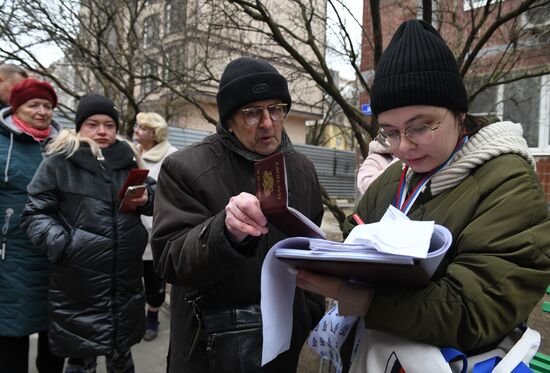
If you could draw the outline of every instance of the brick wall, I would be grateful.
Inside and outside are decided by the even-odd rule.
[[[550,157],[536,157],[537,169],[537,174],[542,185],[545,195],[546,199],[550,204]]]
[[[479,17],[483,12],[483,7],[470,11],[463,11],[462,1],[442,0],[437,4],[442,13],[439,14],[441,26],[440,32],[453,51],[457,54],[459,45],[463,45],[469,33],[460,31],[462,27],[467,27],[472,21],[472,14]],[[407,19],[414,19],[418,10],[418,1],[413,0],[391,1],[380,1],[381,25],[384,50],[398,26]],[[550,48],[538,46],[529,48],[525,45],[515,51],[506,48],[508,54],[507,58],[512,60],[512,51],[516,60],[514,64],[514,70],[523,73],[527,71],[541,69],[548,61],[550,57]],[[361,56],[361,62],[360,67],[362,72],[372,73],[374,67],[372,37],[372,21],[369,2],[364,0],[362,18],[364,31],[362,35]],[[493,70],[495,62],[503,58],[499,53],[487,53],[484,58],[479,58],[469,67],[467,78],[473,79],[477,74],[485,74]],[[508,39],[508,35],[516,31],[514,22],[510,21],[495,33],[483,47],[488,48],[499,46]],[[523,0],[510,0],[501,3],[503,13],[519,7]],[[369,97],[366,92],[362,92],[359,99],[360,104],[369,102]],[[489,20],[495,18],[499,13],[490,13]]]

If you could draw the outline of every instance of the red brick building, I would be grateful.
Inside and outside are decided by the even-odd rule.
[[[528,11],[520,16],[512,18],[497,30],[483,46],[465,75],[465,80],[471,100],[470,109],[471,114],[481,114],[521,123],[524,129],[524,135],[537,162],[537,173],[544,188],[547,199],[550,203],[550,73],[550,4]],[[459,54],[465,45],[473,23],[482,24],[481,20],[487,13],[487,22],[516,9],[526,3],[519,0],[492,0],[489,8],[485,9],[487,0],[441,1],[433,2],[433,24],[441,33],[453,50],[462,69],[469,54]],[[399,24],[408,19],[421,18],[422,11],[419,0],[380,0],[380,8],[383,43],[385,48]],[[364,0],[362,53],[361,70],[367,79],[372,79],[374,68],[372,40],[372,21],[369,3]],[[488,80],[505,82],[479,91],[480,87]],[[369,103],[368,93],[361,96],[361,103]],[[479,35],[488,28],[482,26]],[[478,42],[475,38],[472,45]]]

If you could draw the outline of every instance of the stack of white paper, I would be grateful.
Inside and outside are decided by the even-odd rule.
[[[335,262],[343,261],[346,271],[357,262],[407,265],[410,269],[417,263],[422,269],[424,278],[430,279],[452,243],[452,235],[448,229],[433,222],[413,221],[391,205],[379,223],[356,226],[343,243],[325,240],[302,237],[294,237],[283,240],[274,245],[267,255],[262,268],[261,283],[261,302],[263,325],[263,339],[272,342],[263,344],[262,364],[265,364],[289,348],[292,328],[292,302],[294,295],[295,277],[286,270],[290,265],[276,258],[288,258],[300,260],[329,261]]]

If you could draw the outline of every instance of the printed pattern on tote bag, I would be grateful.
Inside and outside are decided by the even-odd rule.
[[[386,366],[384,373],[406,373],[405,369],[402,366],[394,350],[389,357]]]

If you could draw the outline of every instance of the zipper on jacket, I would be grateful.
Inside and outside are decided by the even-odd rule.
[[[105,171],[106,169],[104,163],[105,163],[105,159],[102,153],[101,147],[100,149],[99,147],[99,152],[97,156],[97,159],[99,163],[101,168]]]
[[[215,340],[219,337],[236,335],[255,332],[261,330],[262,328],[260,324],[257,326],[243,329],[239,329],[228,331],[209,334],[208,337],[207,345],[206,350],[211,353],[214,349]]]
[[[4,184],[7,184],[9,180],[9,174],[8,176],[11,157],[12,151],[14,143],[14,139],[13,132],[10,132],[10,143],[7,154],[6,163],[4,173]]]
[[[116,224],[116,210],[113,204],[113,269],[112,273],[113,277],[112,284],[113,318],[114,337],[114,341],[115,351],[118,350],[117,339],[118,320],[116,316],[118,311],[117,302],[117,286],[118,288],[117,279],[117,261],[118,243],[117,245],[118,238],[118,234]]]
[[[9,223],[10,219],[13,214],[14,210],[11,208],[7,208],[5,211],[5,219],[4,224],[1,231],[2,235],[2,237],[1,258],[2,261],[5,260],[6,253],[7,247],[7,235],[9,227]]]
[[[111,190],[111,197],[113,202],[111,204],[111,224],[113,232],[113,259],[111,273],[111,297],[112,305],[111,316],[113,319],[113,353],[119,350],[118,345],[117,331],[118,327],[117,310],[118,312],[117,297],[117,289],[118,285],[117,278],[117,263],[118,241],[118,230],[116,222],[117,213],[116,198],[116,192],[113,192],[113,173],[110,171],[109,180],[109,187]],[[104,164],[105,159],[100,148],[97,158],[101,167],[104,171],[108,172],[105,167]]]
[[[112,258],[111,281],[111,299],[112,303],[111,312],[113,332],[112,341],[113,344],[112,351],[113,356],[118,350],[118,340],[117,336],[118,322],[116,315],[118,310],[117,303],[117,274],[116,272],[117,268],[118,234],[116,220],[117,213],[116,208],[116,192],[113,191],[113,174],[112,170],[108,169],[105,164],[105,159],[102,152],[100,148],[96,158],[103,172],[103,176],[106,182],[108,182],[112,200],[111,207],[111,214],[112,236],[113,245],[112,252],[113,258]]]
[[[196,326],[195,331],[193,334],[192,341],[186,353],[186,359],[189,359],[193,353],[196,347],[200,337],[201,333],[201,327],[202,323],[200,315],[200,308],[199,303],[201,299],[201,296],[198,290],[195,290],[191,293],[185,295],[185,300],[187,303],[192,305],[193,313],[196,319]]]

